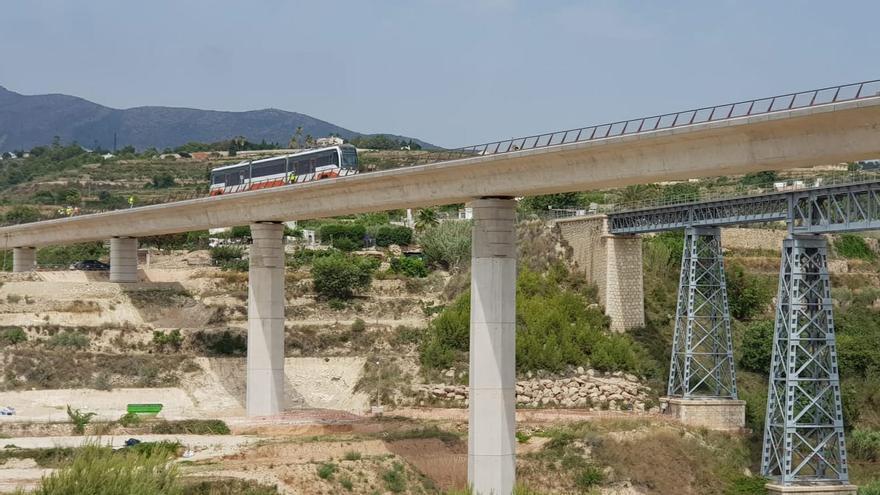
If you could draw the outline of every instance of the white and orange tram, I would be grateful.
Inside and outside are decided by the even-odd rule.
[[[357,152],[355,146],[345,144],[336,146],[306,151],[288,155],[246,162],[216,168],[211,171],[211,180],[210,195],[217,195],[265,188],[355,174],[358,170]]]

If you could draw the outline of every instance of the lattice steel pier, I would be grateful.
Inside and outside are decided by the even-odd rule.
[[[668,396],[686,399],[737,399],[737,392],[731,336],[729,310],[720,239],[720,229],[716,227],[688,227],[685,234],[668,389]]]
[[[783,243],[766,422],[763,441],[762,474],[783,486],[848,484],[848,475],[835,336],[827,261],[827,243],[823,237],[810,235],[789,235]]]

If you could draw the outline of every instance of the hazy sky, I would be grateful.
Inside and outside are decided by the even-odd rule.
[[[357,131],[406,133],[447,147],[503,138],[834,84],[880,78],[880,1],[851,1],[636,1],[416,0],[383,1],[187,0],[6,0],[0,3],[0,85],[27,95],[54,92],[76,95],[113,107],[161,105],[242,111],[270,107],[305,113]]]

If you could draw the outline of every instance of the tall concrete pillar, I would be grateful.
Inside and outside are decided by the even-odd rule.
[[[475,495],[508,495],[512,493],[515,481],[515,380],[516,257],[515,202],[511,199],[480,199],[472,203],[473,221],[470,340],[468,468],[468,478]]]
[[[17,247],[13,249],[13,272],[18,273],[33,271],[36,266],[36,249],[33,247]]]
[[[261,416],[278,414],[282,410],[284,393],[284,275],[283,224],[266,222],[251,225],[252,242],[249,259],[249,281],[246,404],[248,416]]]
[[[115,237],[110,240],[110,282],[131,283],[138,282],[137,261],[137,253],[138,243],[136,238],[130,237]]]

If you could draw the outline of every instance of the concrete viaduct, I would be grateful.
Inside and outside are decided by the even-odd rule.
[[[137,281],[136,250],[138,236],[159,235],[250,223],[253,236],[250,258],[247,378],[247,411],[254,416],[274,414],[280,411],[283,394],[284,259],[281,222],[366,212],[469,202],[474,211],[472,256],[468,476],[476,494],[511,494],[515,481],[515,284],[516,276],[515,197],[615,187],[652,182],[727,175],[858,160],[880,156],[880,87],[876,81],[718,106],[471,147],[458,159],[314,182],[0,228],[1,248],[13,250],[14,272],[33,270],[36,247],[111,239],[111,281],[123,283]],[[627,298],[626,277],[608,277],[603,297],[607,306],[641,304]],[[635,260],[611,249],[604,262],[636,271]],[[605,233],[608,244],[626,246],[630,238]],[[638,323],[624,319],[624,326]]]

